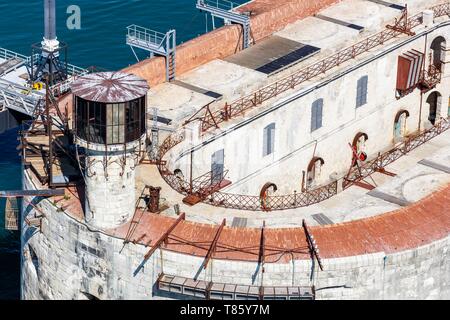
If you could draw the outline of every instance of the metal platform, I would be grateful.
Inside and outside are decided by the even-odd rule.
[[[134,50],[135,47],[142,50],[149,51],[153,55],[159,55],[166,58],[166,80],[169,81],[175,79],[176,63],[175,57],[176,53],[176,31],[172,29],[165,33],[160,32],[133,24],[127,27],[126,43],[130,46],[137,60],[140,61]]]
[[[242,5],[226,0],[197,0],[196,7],[198,9],[210,13],[213,18],[215,17],[223,19],[225,24],[235,23],[240,24],[243,28],[243,49],[249,48],[251,43],[250,26],[250,17],[244,13],[238,12],[235,10]]]
[[[157,284],[158,290],[202,299],[215,300],[315,300],[314,287],[308,287],[294,286],[290,287],[274,286],[255,286],[231,284],[217,283],[210,282],[185,278],[176,276],[162,274],[158,277]]]
[[[277,36],[271,36],[270,38],[230,57],[225,59],[225,61],[245,67],[270,75],[283,70],[294,64],[298,63],[319,52],[321,48],[319,48],[301,43],[285,38]]]

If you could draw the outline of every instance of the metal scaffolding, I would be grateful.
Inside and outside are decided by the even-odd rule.
[[[243,13],[238,12],[234,9],[241,5],[225,0],[197,0],[196,7],[198,9],[210,13],[213,18],[215,17],[223,19],[225,24],[235,23],[241,25],[243,29],[243,49],[247,48],[251,45],[250,24],[250,17]]]
[[[165,57],[166,61],[166,80],[171,81],[175,79],[176,73],[176,31],[173,29],[165,33],[161,33],[150,29],[139,26],[134,24],[127,27],[126,43],[129,45],[138,61],[140,61],[134,49],[136,48],[151,52],[151,56],[156,55]]]

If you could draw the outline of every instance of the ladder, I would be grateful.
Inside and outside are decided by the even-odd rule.
[[[250,18],[247,14],[238,12],[236,10],[240,5],[227,0],[197,0],[196,8],[202,11],[208,12],[214,17],[220,18],[224,20],[225,24],[229,23],[233,23],[240,24],[243,28],[243,48],[245,49],[251,46],[250,23]]]
[[[7,198],[6,200],[5,213],[5,228],[6,230],[17,231],[18,229],[18,217],[19,213],[18,204],[17,198]]]
[[[151,144],[151,150],[150,159],[153,160],[157,160],[158,156],[159,139],[158,118],[158,109],[156,108],[152,108],[153,123],[152,126],[151,133],[152,137]]]

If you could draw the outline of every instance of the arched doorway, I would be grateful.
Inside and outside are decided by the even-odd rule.
[[[401,139],[406,135],[407,131],[407,119],[409,116],[409,112],[406,110],[402,110],[397,113],[397,114],[395,118],[394,125],[394,140],[397,139]]]
[[[431,64],[433,64],[438,70],[442,71],[442,62],[445,61],[445,55],[446,41],[444,37],[440,36],[433,40],[430,47],[431,53]]]
[[[437,117],[439,111],[441,106],[442,98],[441,94],[439,92],[435,91],[429,95],[426,101],[429,106],[429,112],[428,119],[432,125],[435,125]]]
[[[322,167],[324,165],[324,161],[322,158],[318,157],[314,157],[310,162],[307,169],[307,187],[309,188],[315,185],[319,180],[321,175]]]
[[[270,211],[271,209],[270,197],[273,196],[278,189],[277,185],[271,182],[267,182],[262,188],[260,192],[260,200],[261,208],[265,211]]]
[[[366,151],[366,143],[368,139],[368,135],[366,133],[360,132],[354,137],[352,145],[354,152],[353,158],[352,160],[353,166],[357,166],[357,163],[355,155],[356,155],[359,160],[362,160],[367,158]]]

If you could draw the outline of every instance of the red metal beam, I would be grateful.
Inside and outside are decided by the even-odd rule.
[[[360,181],[354,181],[353,184],[359,187],[366,189],[370,191],[374,189],[375,189],[375,187],[367,183]]]
[[[155,251],[160,247],[162,243],[166,241],[170,234],[182,220],[185,220],[185,213],[182,213],[179,217],[172,225],[157,241],[144,257],[144,261],[148,260]]]
[[[220,235],[224,228],[226,223],[226,219],[223,219],[222,223],[219,227],[213,240],[208,251],[208,252],[202,265],[201,268],[206,269],[206,268],[214,253],[216,249],[218,240],[220,236]]]
[[[265,229],[265,221],[263,221],[263,226],[261,229],[260,247],[259,258],[259,263],[262,265],[264,265],[265,259],[265,237],[264,233]]]
[[[302,225],[303,226],[305,233],[307,242],[312,256],[316,258],[320,268],[323,272],[323,267],[320,256],[319,255],[317,251],[318,247],[317,244],[314,243],[313,238],[309,231],[305,220],[303,218]]]
[[[398,175],[394,173],[386,170],[385,168],[378,168],[374,171],[376,171],[383,174],[393,177],[397,176]]]

